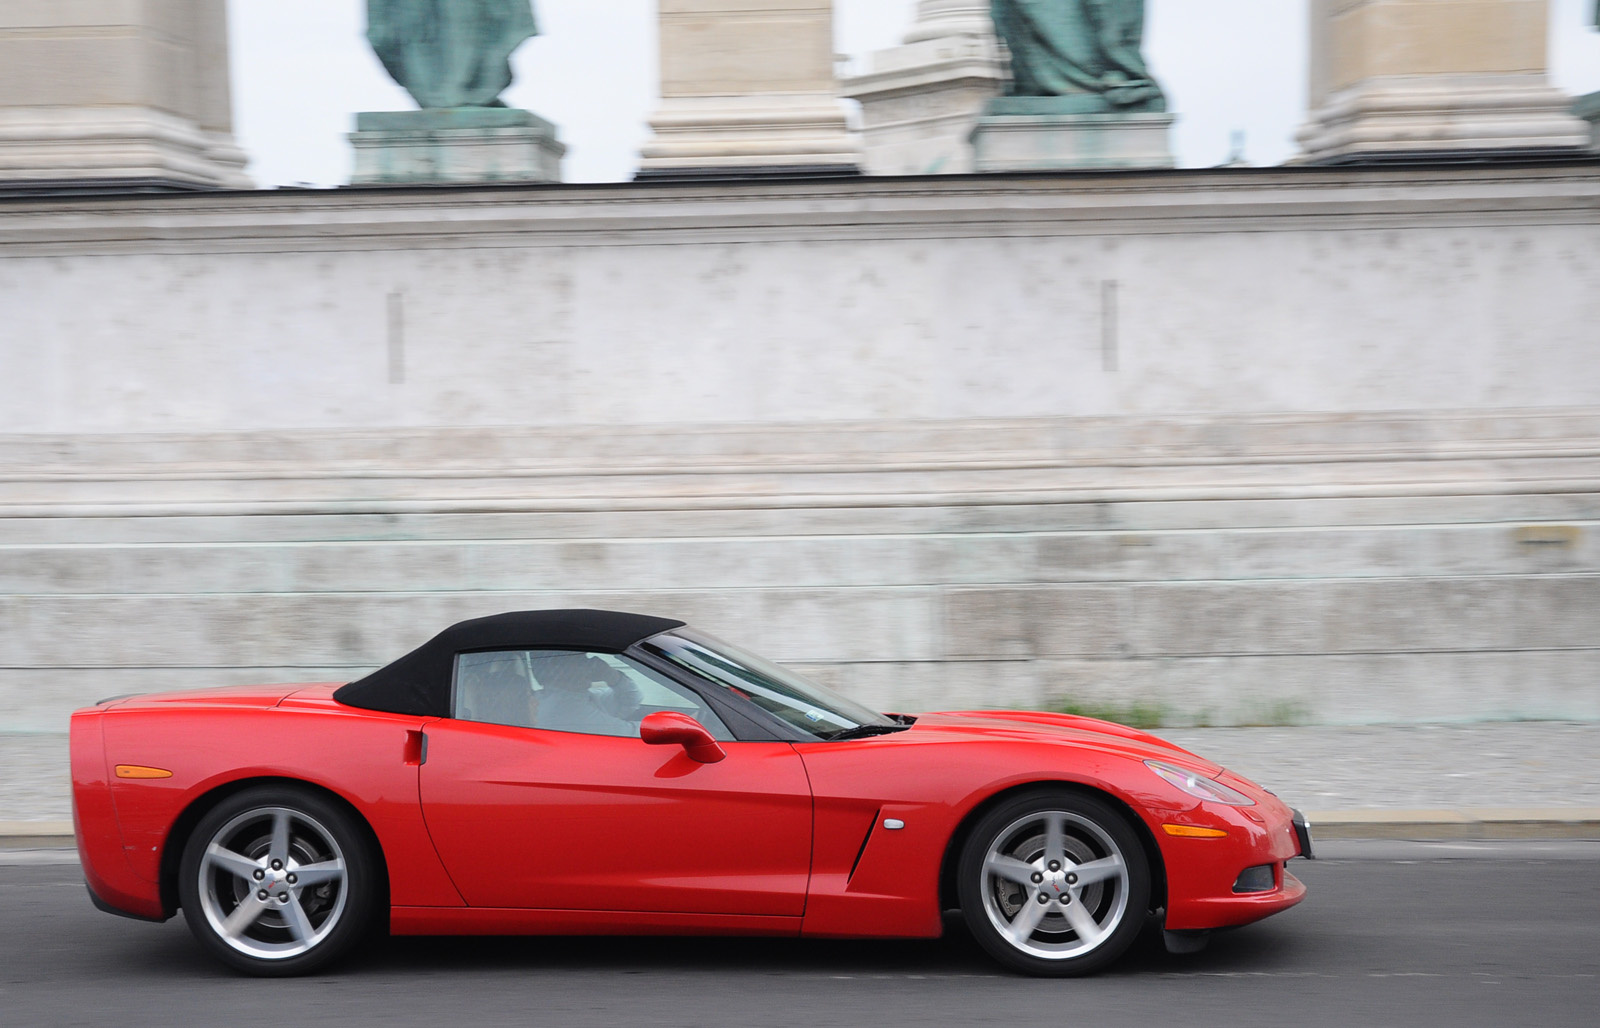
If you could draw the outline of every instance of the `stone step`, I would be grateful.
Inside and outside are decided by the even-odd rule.
[[[845,662],[1038,657],[1167,657],[1335,653],[1339,654],[1600,648],[1593,612],[1600,609],[1600,575],[1568,575],[1229,582],[1160,582],[1103,584],[636,590],[632,591],[538,590],[471,592],[0,596],[0,634],[7,639],[6,665],[12,668],[103,667],[353,666],[383,663],[457,620],[507,610],[574,606],[623,609],[683,618],[780,660]]]
[[[792,667],[872,707],[897,711],[1070,708],[1093,715],[1120,718],[1157,715],[1167,724],[1231,725],[1460,723],[1520,719],[1600,721],[1600,650],[1254,655],[1189,657],[998,659],[906,661],[789,662]],[[364,675],[377,663],[343,666],[47,668],[0,670],[0,732],[64,732],[70,711],[114,695],[278,682],[346,681]],[[719,634],[747,644],[747,637],[719,628]]]
[[[595,429],[469,429],[0,438],[0,721],[58,730],[67,710],[110,693],[286,678],[346,680],[391,659],[458,619],[525,607],[598,606],[673,614],[831,679],[882,707],[1038,706],[1070,687],[1102,704],[1140,698],[1227,722],[1289,715],[1320,719],[1597,716],[1592,612],[1600,607],[1600,412],[1580,410],[1481,414],[1356,414]]]
[[[1600,604],[1600,575],[1432,578],[954,587],[944,591],[942,648],[946,657],[1037,656],[1167,657],[1292,654],[1345,654],[1587,648],[1600,646],[1594,623]]]
[[[308,543],[199,543],[0,545],[0,594],[423,592],[495,591],[552,588],[575,582],[590,590],[624,591],[715,588],[828,587],[1149,581],[1180,581],[1565,574],[1600,571],[1600,522],[1358,528],[817,536],[786,537],[451,541],[335,541]]]
[[[1557,494],[1531,492],[1382,497],[1241,498],[1200,500],[1083,501],[997,503],[976,497],[971,502],[770,508],[646,510],[352,513],[348,512],[160,514],[107,509],[98,516],[73,515],[57,510],[45,515],[0,515],[0,545],[42,545],[110,543],[301,542],[439,540],[638,539],[1004,533],[1129,532],[1227,529],[1566,523],[1600,520],[1600,493],[1589,491]]]
[[[284,683],[350,681],[368,672],[373,666],[330,667],[292,666],[264,667],[126,667],[92,668],[63,666],[50,668],[0,668],[0,732],[66,733],[70,712],[112,697],[134,694],[216,688],[221,686]]]
[[[1392,460],[1285,463],[1112,464],[1085,466],[1046,461],[1035,463],[894,465],[890,462],[806,467],[630,468],[611,473],[600,470],[525,471],[496,468],[425,472],[399,466],[359,471],[314,465],[279,469],[79,469],[57,472],[28,467],[0,475],[0,513],[10,516],[95,514],[450,512],[580,511],[946,505],[964,503],[1088,503],[1153,501],[1595,493],[1600,490],[1600,455],[1540,455],[1518,457],[1445,459],[1414,455]]]
[[[789,663],[808,676],[879,709],[905,711],[976,709],[1064,709],[1117,720],[1153,716],[1170,725],[1311,725],[1473,722],[1519,719],[1592,721],[1600,718],[1600,649],[1499,652],[1243,655],[1210,656],[943,660],[930,662]]]
[[[509,610],[566,607],[621,609],[677,617],[729,636],[778,659],[883,660],[929,660],[939,658],[940,589],[855,589],[680,590],[657,592],[559,591],[120,596],[0,596],[0,637],[7,639],[6,665],[12,668],[84,667],[375,666],[406,652],[455,621]]]
[[[685,511],[1121,503],[1555,495],[1593,495],[1600,476],[1600,410],[1578,408],[1536,411],[1035,419],[704,426],[351,430],[164,435],[0,436],[0,513],[17,518],[72,515],[369,514]]]
[[[490,472],[493,468],[554,472],[605,469],[612,472],[760,468],[939,466],[1047,463],[1070,466],[1295,462],[1470,457],[1600,454],[1600,410],[1581,407],[1495,410],[1181,415],[1138,417],[982,418],[978,419],[536,427],[520,426],[300,430],[208,433],[0,434],[0,470],[24,468],[73,475],[118,472],[144,474],[323,468],[338,474],[396,468]]]

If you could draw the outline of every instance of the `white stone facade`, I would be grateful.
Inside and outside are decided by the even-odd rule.
[[[865,173],[881,175],[957,174],[975,170],[970,134],[985,103],[1000,92],[1008,75],[1001,47],[995,35],[988,0],[920,0],[916,21],[900,46],[870,54],[866,71],[841,82],[841,94],[862,104],[862,166]]]
[[[1600,306],[1586,255],[1600,250],[1600,180],[1585,168],[1448,171],[1228,170],[990,180],[976,177],[898,181],[487,189],[453,193],[274,192],[253,195],[10,203],[0,224],[0,306],[8,313],[8,374],[0,379],[0,432],[193,432],[457,425],[733,424],[871,420],[1531,408],[1597,403],[1592,347]],[[649,387],[616,389],[620,369]]]
[[[1600,182],[1583,168],[1368,171],[1266,170],[950,179],[132,197],[0,203],[0,625],[11,654],[0,676],[0,729],[60,731],[71,706],[120,692],[231,681],[349,679],[461,617],[526,606],[611,605],[686,617],[889,708],[1153,702],[1195,721],[1408,721],[1511,717],[1600,718],[1600,383],[1592,357],[1600,306],[1585,255],[1600,252]]]

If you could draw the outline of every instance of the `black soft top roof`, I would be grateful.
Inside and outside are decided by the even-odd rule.
[[[685,624],[681,621],[625,612],[581,609],[509,612],[465,621],[450,626],[418,648],[364,677],[336,689],[334,699],[349,706],[411,715],[448,717],[451,713],[451,689],[454,660],[457,653],[501,649],[565,649],[619,653],[642,639]]]

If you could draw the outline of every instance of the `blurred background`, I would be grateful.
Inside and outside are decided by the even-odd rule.
[[[609,606],[684,618],[886,709],[1047,706],[1151,725],[1355,725],[1600,718],[1600,371],[1600,184],[1592,124],[1600,51],[1588,1],[1151,0],[1143,49],[1168,111],[1045,126],[1023,144],[993,102],[1009,80],[986,0],[790,0],[735,18],[726,0],[538,0],[539,34],[516,49],[503,108],[422,112],[372,53],[356,0],[164,0],[146,4],[0,4],[0,731],[11,754],[64,752],[67,713],[110,694],[260,681],[351,680],[464,617],[528,607]]]

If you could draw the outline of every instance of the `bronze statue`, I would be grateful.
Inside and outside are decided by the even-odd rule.
[[[1146,66],[1141,51],[1145,17],[1145,0],[991,0],[992,15],[997,32],[1011,53],[1012,81],[1008,96],[1078,96],[1103,102],[1104,110],[1114,112],[1165,112],[1165,97]]]
[[[509,61],[512,51],[538,32],[531,0],[368,0],[368,41],[388,72],[425,109],[505,106],[498,97],[513,81]]]

